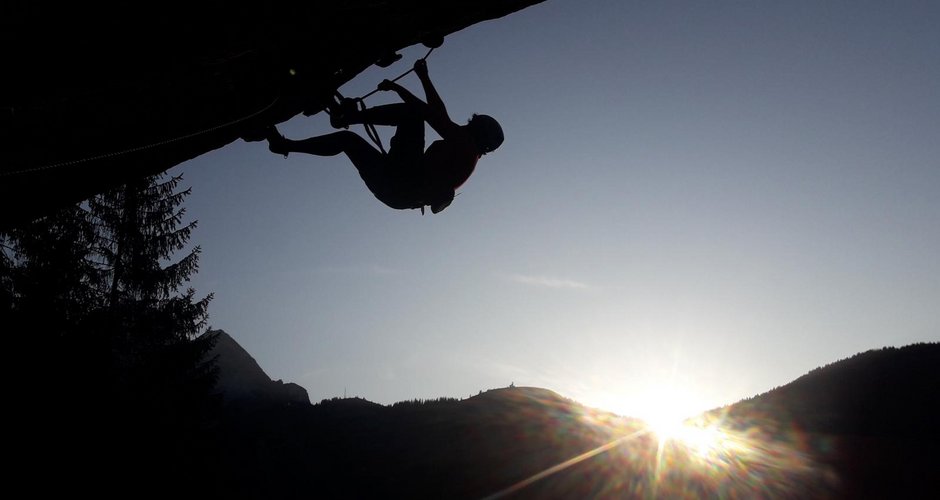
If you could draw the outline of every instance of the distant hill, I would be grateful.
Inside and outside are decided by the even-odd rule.
[[[330,399],[314,405],[272,404],[246,411],[230,406],[208,433],[215,454],[205,458],[205,494],[246,498],[691,498],[715,497],[764,498],[929,498],[938,486],[936,478],[938,434],[935,426],[940,370],[940,344],[920,344],[866,352],[815,370],[786,385],[728,407],[701,415],[702,432],[671,441],[660,441],[642,422],[587,408],[549,390],[529,386],[489,390],[471,398],[402,402],[387,407],[358,398]],[[220,334],[217,350],[244,374],[229,377],[248,387],[266,387],[267,377],[254,360],[227,335]]]
[[[234,414],[226,419],[219,438],[225,452],[220,454],[213,492],[261,498],[409,498],[481,498],[564,461],[643,428],[641,422],[594,411],[545,389],[519,387],[493,390],[465,400],[446,400],[383,406],[358,398],[326,400],[313,406]]]
[[[808,432],[849,434],[867,436],[920,438],[926,434],[936,433],[940,407],[940,343],[922,343],[899,348],[891,347],[868,351],[814,370],[788,384],[731,406],[727,412],[728,417],[747,419],[756,415],[783,420]]]
[[[799,452],[812,456],[816,467],[832,476],[828,490],[843,498],[935,498],[940,485],[936,472],[940,464],[937,451],[940,444],[940,343],[921,343],[898,348],[891,347],[868,351],[814,370],[786,385],[711,413],[711,417],[720,419],[725,426],[794,445]]]
[[[303,387],[293,383],[285,383],[281,380],[273,381],[263,370],[253,357],[229,335],[222,330],[213,330],[204,334],[214,339],[214,345],[206,359],[213,359],[218,369],[218,377],[215,389],[228,403],[255,404],[310,404],[307,392]]]

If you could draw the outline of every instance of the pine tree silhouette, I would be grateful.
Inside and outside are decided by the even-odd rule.
[[[59,340],[73,330],[74,326],[99,305],[97,289],[102,276],[95,263],[93,253],[97,237],[89,212],[78,204],[20,227],[0,237],[4,248],[0,262],[0,285],[5,311],[16,311],[19,325],[28,325],[35,335],[47,341]]]
[[[81,451],[97,444],[93,426],[101,421],[99,409],[106,401],[98,389],[105,384],[108,345],[88,327],[89,319],[101,305],[100,288],[102,274],[95,261],[96,233],[89,213],[82,205],[76,205],[23,225],[0,236],[0,318],[8,356],[4,366],[12,377],[3,377],[16,382],[4,386],[8,407],[9,426],[30,439],[20,447],[14,439],[7,451],[21,457],[21,464],[42,463],[61,480],[75,484],[84,474],[76,464],[82,461]],[[31,469],[9,470],[12,477],[30,477]],[[65,408],[85,408],[80,412],[61,412]]]
[[[158,175],[134,182],[93,198],[89,204],[103,243],[99,249],[102,264],[107,272],[104,310],[111,346],[112,393],[118,414],[123,412],[122,433],[138,440],[128,449],[123,441],[117,443],[117,454],[143,452],[149,467],[135,466],[125,471],[128,480],[135,481],[155,477],[180,477],[193,472],[201,459],[191,448],[198,440],[214,378],[211,364],[201,362],[212,345],[209,336],[195,337],[206,329],[207,307],[213,295],[197,298],[192,287],[180,290],[198,268],[199,247],[195,246],[174,262],[174,254],[185,249],[197,222],[182,223],[186,210],[180,206],[191,190],[177,190],[182,177]]]
[[[178,295],[179,288],[198,270],[199,245],[193,248],[177,262],[170,263],[175,253],[185,248],[197,223],[193,221],[181,226],[185,211],[180,205],[191,190],[177,191],[181,175],[164,180],[164,175],[157,175],[122,187],[94,198],[90,202],[92,213],[98,220],[105,244],[100,248],[102,262],[108,271],[107,307],[118,320],[128,338],[134,337],[133,344],[145,349],[170,345],[194,339],[204,328],[211,294],[201,299],[196,299],[192,287]]]
[[[198,245],[174,260],[175,253],[185,250],[196,222],[183,223],[185,210],[180,206],[190,191],[177,189],[182,178],[158,176],[144,179],[0,234],[0,320],[10,353],[5,380],[17,382],[5,385],[11,426],[30,438],[22,447],[9,446],[25,465],[40,463],[73,490],[83,483],[101,492],[106,478],[120,491],[137,484],[189,484],[211,448],[203,431],[213,414],[209,394],[214,381],[213,365],[204,361],[213,339],[196,336],[206,329],[207,307],[212,294],[199,299],[191,288],[182,289],[198,268]],[[97,450],[102,458],[94,463],[87,460],[87,450]],[[14,476],[26,476],[34,470],[13,471]]]

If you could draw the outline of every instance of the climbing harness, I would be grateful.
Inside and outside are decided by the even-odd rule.
[[[368,108],[364,100],[381,91],[377,88],[362,96],[355,98],[345,98],[337,89],[334,93],[335,100],[332,105],[337,112],[348,112],[347,106],[354,106],[356,111],[364,111]],[[420,209],[422,215],[425,215],[425,206],[430,206],[432,213],[437,214],[451,204],[456,194],[452,190],[449,196],[434,201],[422,200],[420,206],[411,207]],[[374,124],[368,123],[363,124],[367,136],[383,154],[387,153],[382,142],[381,138],[376,129]],[[389,82],[394,83],[415,71],[413,66]],[[425,55],[417,60],[425,61],[440,43],[431,46]],[[324,110],[327,114],[333,116],[329,108]]]
[[[377,87],[376,89],[362,96],[355,98],[345,98],[338,90],[333,93],[336,99],[335,104],[341,110],[345,101],[354,103],[358,112],[368,109],[364,100],[380,91]],[[368,137],[378,148],[383,154],[387,153],[374,124],[366,123],[363,125]],[[396,82],[414,71],[414,66],[408,70],[391,80],[392,83]],[[432,46],[423,57],[419,58],[420,61],[425,61],[436,48]],[[326,109],[327,114],[331,114],[329,108]]]

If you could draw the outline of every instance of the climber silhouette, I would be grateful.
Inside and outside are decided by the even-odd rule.
[[[455,195],[455,190],[468,180],[481,156],[498,148],[504,140],[503,132],[498,122],[490,116],[474,114],[465,126],[451,121],[443,102],[430,80],[425,59],[420,59],[414,63],[414,70],[422,84],[427,102],[423,101],[395,82],[385,80],[377,86],[380,91],[395,91],[404,102],[360,110],[353,99],[345,99],[330,106],[330,123],[335,128],[346,128],[352,124],[396,126],[396,130],[387,153],[381,152],[356,133],[345,130],[301,140],[286,139],[272,126],[265,136],[272,152],[282,154],[298,152],[321,156],[333,156],[344,152],[357,169],[364,182],[377,199],[394,209],[414,209],[429,206],[435,214],[449,206]],[[425,149],[425,121],[442,137]]]

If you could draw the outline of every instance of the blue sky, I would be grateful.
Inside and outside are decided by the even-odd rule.
[[[430,73],[456,121],[480,112],[498,117],[507,135],[504,147],[484,158],[451,207],[437,215],[388,209],[369,193],[346,157],[275,156],[261,143],[238,142],[173,168],[193,189],[187,213],[200,222],[192,241],[202,246],[201,270],[192,284],[199,292],[215,292],[210,323],[231,333],[272,377],[301,383],[314,401],[347,393],[385,404],[411,398],[461,397],[508,384],[542,386],[591,405],[640,416],[665,396],[692,413],[778,387],[818,366],[873,348],[940,339],[940,104],[940,5],[935,2],[599,1],[549,0],[538,6],[455,33],[429,59]],[[409,68],[427,49],[416,45],[392,68],[371,68],[340,90],[347,96],[361,95]],[[278,127],[287,137],[300,138],[331,131],[324,114],[294,118]],[[388,103],[391,96],[375,95],[368,104]],[[402,83],[420,93],[413,74]]]

